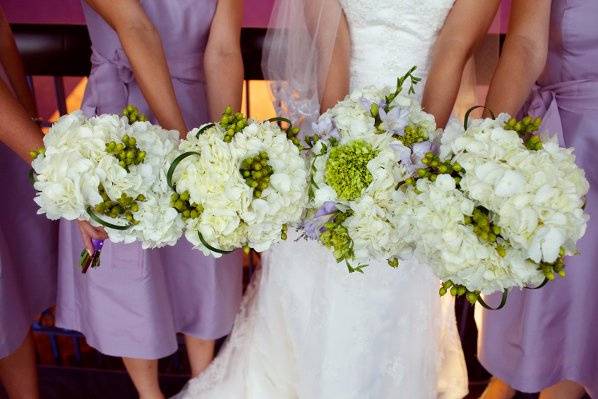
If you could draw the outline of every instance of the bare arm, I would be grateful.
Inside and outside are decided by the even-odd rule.
[[[422,104],[425,110],[435,116],[437,124],[440,128],[445,126],[449,118],[458,94],[464,69],[467,62],[480,42],[486,34],[498,9],[501,0],[457,0],[448,16],[436,42],[432,57],[432,62],[423,96]]]
[[[210,33],[204,56],[204,67],[207,83],[207,93],[208,107],[211,120],[218,120],[221,114],[228,105],[232,106],[237,112],[241,107],[243,76],[243,63],[240,45],[240,35],[243,11],[243,0],[218,0],[216,11],[211,26]]]
[[[337,0],[313,0],[307,2],[306,15],[308,26],[316,36],[317,55],[318,82],[320,97],[320,109],[322,113],[332,107],[349,93],[351,44],[348,25],[344,14]]]
[[[155,28],[143,9],[138,0],[87,0],[91,7],[98,12],[117,33],[126,54],[131,64],[135,78],[145,98],[160,124],[165,128],[178,130],[183,135],[188,131],[177,102],[159,32]]]
[[[25,109],[30,117],[38,117],[36,105],[29,87],[26,81],[23,64],[14,40],[10,26],[1,8],[0,9],[0,63],[3,67],[9,80],[9,83],[13,90],[17,99]]]
[[[43,136],[36,124],[32,122],[30,117],[21,105],[12,94],[4,82],[0,78],[0,140],[4,143],[29,164],[31,160],[29,153],[43,146]]]
[[[533,85],[544,69],[547,57],[548,48],[551,0],[513,0],[509,28],[501,57],[490,87],[485,105],[496,113],[505,112],[513,115],[517,113],[529,95]]]

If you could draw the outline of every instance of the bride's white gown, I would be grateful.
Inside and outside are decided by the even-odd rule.
[[[349,274],[343,265],[337,265],[330,253],[317,243],[298,240],[291,233],[289,239],[263,255],[263,268],[256,275],[247,293],[229,341],[209,369],[198,378],[191,380],[179,397],[197,399],[307,399],[462,398],[467,392],[466,369],[456,328],[452,300],[438,298],[439,282],[426,267],[411,260],[402,262],[398,270],[389,268],[386,263],[372,263],[363,274]],[[395,84],[396,78],[414,65],[418,65],[418,76],[425,77],[431,48],[454,0],[340,0],[350,27],[352,43],[351,86],[356,88],[368,85]]]

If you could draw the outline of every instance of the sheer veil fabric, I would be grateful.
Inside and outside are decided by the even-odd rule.
[[[320,113],[320,102],[327,77],[339,25],[343,12],[342,8],[337,0],[279,0],[275,2],[265,43],[262,67],[266,79],[271,81],[275,108],[278,114],[289,118],[296,124],[300,124],[304,130],[310,131],[312,122],[316,121]]]

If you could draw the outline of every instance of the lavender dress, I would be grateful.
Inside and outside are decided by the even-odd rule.
[[[586,210],[591,218],[586,234],[579,244],[580,255],[566,260],[567,278],[555,281],[539,291],[515,291],[511,293],[507,307],[500,311],[483,312],[480,325],[479,357],[482,363],[492,374],[503,379],[520,391],[536,392],[567,378],[582,384],[593,397],[598,397],[598,300],[595,290],[598,279],[598,51],[598,2],[586,0],[553,0],[549,56],[547,66],[524,111],[544,118],[543,130],[558,133],[563,145],[576,147],[577,164],[584,168],[590,184]]]
[[[60,229],[60,255],[57,323],[61,327],[81,331],[86,337],[88,344],[109,355],[151,359],[163,357],[177,350],[176,332],[182,332],[198,338],[213,339],[224,336],[230,331],[241,299],[242,283],[241,253],[237,252],[218,259],[203,256],[183,238],[176,246],[144,251],[139,244],[114,244],[107,242],[102,251],[101,267],[82,274],[78,268],[79,254],[83,247],[76,224],[62,222]],[[141,4],[160,33],[178,101],[189,127],[197,126],[208,119],[203,68],[203,54],[217,0],[143,0]],[[83,2],[84,10],[93,45],[92,69],[82,107],[86,114],[119,113],[126,104],[134,104],[153,120],[152,114],[133,76],[131,68],[115,33],[98,14]]]
[[[0,203],[0,358],[8,356],[21,345],[35,317],[55,303],[56,295],[56,270],[58,225],[37,214],[37,207],[33,200],[34,191],[27,177],[29,167],[5,145],[0,142],[0,185],[3,189]],[[0,64],[0,79],[6,78]]]

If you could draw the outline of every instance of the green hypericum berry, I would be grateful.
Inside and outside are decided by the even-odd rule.
[[[282,240],[286,240],[288,238],[287,235],[288,230],[288,226],[287,224],[283,224],[281,228],[281,238]]]
[[[261,152],[252,157],[248,157],[242,161],[239,170],[246,182],[248,186],[254,189],[253,194],[254,198],[260,198],[264,191],[269,187],[270,181],[270,177],[273,173],[273,170],[269,163],[268,155],[266,151],[261,151]]]
[[[335,190],[340,199],[347,200],[353,200],[360,197],[364,189],[366,189],[372,181],[373,177],[367,167],[369,161],[376,157],[378,153],[369,143],[361,140],[356,140],[350,143],[333,147],[330,152],[329,158],[326,164],[325,173],[325,182]]]
[[[559,274],[559,276],[563,278],[566,277],[566,273],[564,269],[560,269],[557,273]]]
[[[39,149],[31,151],[29,154],[32,160],[36,159],[39,156],[45,154],[45,149],[44,147],[40,147]]]
[[[472,305],[476,303],[478,299],[478,294],[474,292],[469,292],[466,294],[466,298],[468,302],[472,304]]]

